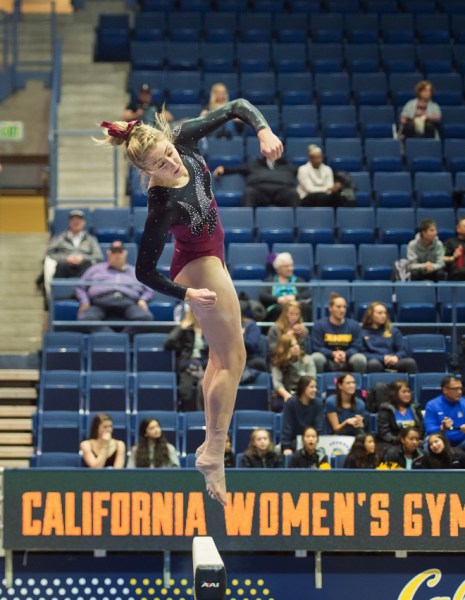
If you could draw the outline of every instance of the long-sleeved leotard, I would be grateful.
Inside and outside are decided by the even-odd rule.
[[[140,246],[136,267],[136,275],[139,280],[155,291],[183,300],[185,296],[187,288],[172,281],[188,262],[201,257],[216,256],[224,263],[224,233],[219,218],[216,201],[213,195],[209,170],[197,147],[198,140],[220,127],[230,120],[238,118],[255,128],[256,132],[269,126],[260,112],[245,99],[237,99],[203,116],[185,122],[175,130],[174,144],[189,175],[189,182],[181,188],[169,188],[161,186],[151,187],[148,192],[148,214]],[[170,271],[170,279],[156,269],[158,261],[170,232],[175,236],[175,249]]]

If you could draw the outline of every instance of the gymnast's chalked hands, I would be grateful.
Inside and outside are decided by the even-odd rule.
[[[283,145],[280,139],[274,134],[270,128],[266,128],[259,131],[257,135],[260,143],[260,151],[263,156],[268,159],[274,161],[280,158],[283,152]]]
[[[211,291],[207,289],[200,289],[188,288],[186,293],[185,300],[192,308],[196,307],[197,308],[209,309],[215,307],[217,299],[216,293]]]

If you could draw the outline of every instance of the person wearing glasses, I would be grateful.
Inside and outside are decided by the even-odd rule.
[[[426,433],[428,436],[439,432],[445,434],[453,447],[459,447],[465,450],[465,399],[462,395],[463,390],[462,381],[454,375],[449,375],[444,377],[441,383],[441,387],[442,393],[428,402],[426,408],[424,422]]]

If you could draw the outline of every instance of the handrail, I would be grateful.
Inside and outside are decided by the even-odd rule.
[[[49,180],[50,198],[56,197],[57,187],[57,163],[58,159],[57,152],[57,145],[55,137],[53,134],[57,127],[58,115],[58,105],[60,101],[61,89],[61,70],[62,44],[61,40],[56,40],[53,52],[53,61],[51,87],[51,97],[49,117],[49,130],[48,134],[49,154]]]

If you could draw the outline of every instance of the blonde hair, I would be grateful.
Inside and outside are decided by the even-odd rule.
[[[208,110],[213,110],[220,107],[229,102],[229,95],[227,86],[221,82],[217,82],[211,86],[210,95],[208,106]],[[223,87],[226,93],[225,101],[220,104],[216,102],[216,91],[219,86]]]
[[[116,137],[112,136],[107,133],[104,140],[96,140],[102,144],[108,144],[112,146],[118,146],[126,144],[126,153],[129,160],[144,174],[151,175],[152,157],[149,157],[150,153],[159,142],[166,140],[173,144],[174,137],[171,129],[168,123],[164,106],[162,112],[156,114],[154,127],[141,122],[131,127],[130,123],[122,121],[116,121],[111,124],[123,133],[128,133],[127,138],[123,137]]]
[[[383,328],[385,332],[390,332],[392,329],[392,325],[389,316],[389,312],[386,305],[382,302],[376,301],[370,304],[365,311],[364,315],[363,315],[361,323],[363,327],[372,327],[373,323],[373,318],[374,310],[376,306],[382,306],[386,310],[387,318]]]
[[[282,333],[288,330],[289,326],[288,313],[290,309],[296,309],[300,312],[300,316],[297,322],[299,323],[303,323],[301,307],[299,301],[290,301],[284,305],[281,312],[278,318],[275,323],[276,326],[279,330]]]
[[[291,352],[291,348],[294,342],[298,343],[297,339],[294,334],[289,334],[285,333],[279,337],[276,347],[274,355],[272,359],[272,365],[277,367],[282,370],[286,368],[289,364],[292,357]],[[301,359],[305,354],[301,347],[300,352]]]

